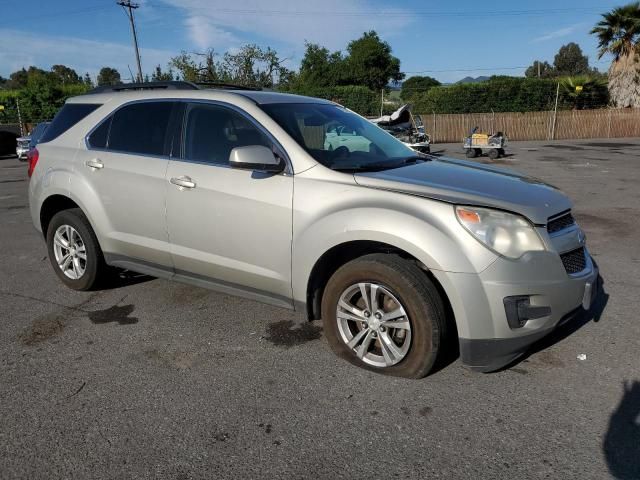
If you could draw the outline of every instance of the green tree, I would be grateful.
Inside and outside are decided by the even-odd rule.
[[[220,82],[220,72],[221,66],[215,59],[216,54],[212,48],[203,53],[195,53],[191,54],[183,51],[177,56],[170,59],[169,66],[170,69],[175,68],[178,78],[185,81],[196,82]]]
[[[560,80],[560,85],[563,102],[565,105],[577,110],[580,110],[594,106],[602,106],[607,104],[608,100],[608,94],[606,81],[600,78],[586,75],[577,75],[579,76],[565,77]]]
[[[109,67],[104,67],[100,69],[97,78],[97,86],[108,85],[115,85],[121,83],[121,77],[119,72],[115,68]]]
[[[602,18],[590,32],[598,38],[599,58],[607,54],[613,55],[613,60],[608,72],[608,84],[609,92],[612,102],[619,107],[640,107],[640,63],[638,55],[638,46],[640,38],[640,2],[633,2],[624,6],[615,8],[609,12],[602,14]]]
[[[160,65],[157,65],[152,75],[151,80],[155,82],[162,81],[170,81],[174,80],[174,76],[173,71],[170,67],[168,71],[163,71]]]
[[[234,53],[226,52],[223,58],[222,67],[223,76],[224,80],[238,85],[264,87],[270,88],[278,84],[281,77],[288,78],[290,71],[283,65],[286,59],[280,59],[276,51],[268,47],[264,49],[254,44],[249,44],[244,46],[238,51]]]
[[[51,119],[64,102],[65,96],[60,85],[55,79],[48,75],[31,75],[26,85],[21,91],[19,95],[20,105],[23,121],[32,122],[43,120]]]
[[[408,101],[417,95],[426,93],[431,88],[435,86],[441,86],[440,82],[433,78],[428,76],[414,76],[407,79],[403,82],[400,94],[400,98],[404,101]]]
[[[68,84],[77,84],[82,82],[82,80],[76,71],[64,65],[53,65],[51,69],[51,74],[54,80],[59,83],[63,85]]]
[[[391,54],[392,50],[389,44],[381,39],[375,31],[364,32],[362,37],[350,42],[347,47],[348,54],[345,60],[345,65],[348,70],[348,77],[352,85],[363,85],[375,91],[381,90],[391,82],[397,82],[403,79],[405,75],[400,70],[400,60]]]
[[[525,77],[532,78],[537,78],[539,75],[539,78],[553,78],[556,74],[554,67],[545,61],[541,61],[535,60],[532,65],[527,68],[525,72]]]
[[[300,68],[296,84],[299,88],[334,86],[348,83],[348,76],[344,58],[340,52],[335,52],[331,53],[328,49],[317,44],[305,43],[305,53],[301,62]]]
[[[88,89],[93,88],[94,85],[90,75],[88,74],[90,73],[85,73],[82,82]]]
[[[178,79],[199,83],[210,83],[223,82],[246,86],[271,88],[280,85],[289,86],[294,80],[296,74],[284,66],[286,59],[281,59],[275,50],[269,47],[263,48],[253,44],[248,44],[234,52],[228,52],[223,55],[222,60],[216,60],[217,55],[214,50],[210,49],[203,53],[188,53],[184,51],[169,61],[170,72],[175,68]]]
[[[29,79],[36,77],[47,76],[48,72],[34,66],[31,66],[27,69],[23,68],[17,71],[10,74],[9,80],[5,86],[9,89],[14,89],[18,90],[26,87]]]
[[[571,42],[561,47],[554,58],[554,67],[557,75],[561,76],[568,75],[581,75],[588,74],[590,70],[588,61],[588,57],[584,55],[579,45],[573,42]]]

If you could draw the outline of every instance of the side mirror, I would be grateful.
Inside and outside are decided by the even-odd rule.
[[[232,148],[230,155],[229,163],[232,168],[258,170],[268,172],[278,173],[284,170],[285,164],[283,160],[277,157],[270,148],[260,145],[254,145]]]

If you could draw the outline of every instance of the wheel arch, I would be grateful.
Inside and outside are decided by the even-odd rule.
[[[61,211],[76,208],[82,209],[77,203],[68,196],[60,194],[52,194],[44,200],[40,208],[39,215],[40,226],[41,226],[43,236],[46,238],[48,227],[53,217]]]
[[[311,270],[307,283],[306,294],[306,315],[309,320],[320,319],[322,314],[321,309],[322,296],[326,285],[331,276],[343,265],[350,261],[368,254],[381,253],[397,255],[406,260],[415,263],[429,278],[436,287],[441,297],[450,320],[455,326],[455,320],[449,299],[445,290],[426,265],[415,256],[403,249],[386,242],[366,240],[350,240],[333,246],[317,259]]]

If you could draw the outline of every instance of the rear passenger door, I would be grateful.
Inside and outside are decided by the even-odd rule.
[[[103,229],[101,239],[108,262],[127,266],[121,262],[132,259],[136,262],[166,269],[172,269],[172,261],[169,249],[165,213],[165,197],[167,189],[165,178],[169,158],[174,148],[179,148],[179,136],[173,135],[180,122],[184,103],[168,101],[141,101],[123,106],[112,114],[93,130],[87,138],[87,149],[76,164],[94,190],[103,208],[103,220],[96,223]]]
[[[219,289],[282,305],[291,305],[291,254],[293,177],[286,173],[277,174],[231,168],[229,164],[229,154],[234,147],[260,145],[274,148],[275,140],[245,113],[220,104],[204,102],[189,104],[185,112],[182,159],[172,158],[168,168],[167,223],[177,278],[184,275],[201,280]]]

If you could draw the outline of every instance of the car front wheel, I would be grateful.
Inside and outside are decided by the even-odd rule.
[[[437,290],[425,273],[412,262],[391,254],[373,254],[361,257],[346,264],[337,270],[327,284],[322,300],[322,312],[325,335],[335,353],[358,366],[378,372],[407,378],[420,378],[428,374],[434,366],[444,339],[446,322],[443,304]]]

